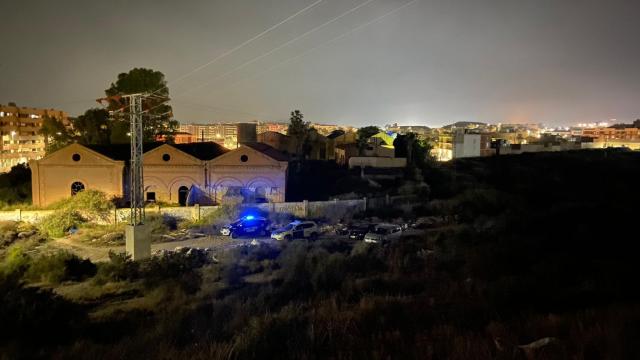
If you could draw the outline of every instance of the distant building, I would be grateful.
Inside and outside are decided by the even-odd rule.
[[[180,144],[187,143],[197,142],[197,140],[196,136],[186,132],[181,132],[179,131],[172,134],[173,138],[173,142],[176,144]],[[166,142],[166,136],[162,135],[163,136],[158,136],[156,137],[156,141],[162,142]]]
[[[454,133],[453,141],[452,154],[452,158],[478,157],[480,156],[481,140],[481,135],[473,133],[468,133],[464,131],[458,131]]]
[[[393,136],[388,134],[385,132],[381,132],[368,139],[367,143],[361,148],[355,143],[350,143],[340,144],[335,146],[334,155],[336,163],[345,166],[352,166],[351,158],[357,157],[360,159],[355,163],[362,164],[368,163],[375,164],[382,164],[385,160],[366,160],[369,158],[386,158],[390,159],[395,158],[395,149],[393,145]],[[361,165],[352,165],[356,167]]]
[[[264,143],[269,145],[274,148],[286,154],[292,155],[296,153],[296,143],[294,139],[287,135],[283,134],[279,132],[269,131],[258,133],[257,138],[258,142]]]
[[[257,123],[237,123],[237,144],[241,144],[249,142],[257,142]]]
[[[1,139],[0,148],[0,172],[5,172],[15,165],[42,158],[45,154],[45,150],[47,139],[38,133],[41,129],[45,118],[53,118],[61,122],[66,126],[70,124],[68,114],[61,110],[20,107],[13,105],[0,105],[0,135]]]
[[[495,152],[491,146],[491,136],[488,134],[483,134],[472,132],[467,130],[457,129],[453,135],[452,159],[470,157],[489,156],[495,154]]]
[[[297,155],[298,150],[303,150],[298,148],[298,142],[296,138],[276,132],[268,131],[257,135],[258,142],[267,144],[277,149],[282,152],[290,155],[294,160]],[[309,138],[306,158],[309,160],[329,160],[327,151],[329,142],[327,138],[317,133],[312,132]]]
[[[608,128],[594,128],[582,129],[582,137],[589,137],[599,141],[605,142],[611,140],[640,140],[640,128],[631,127],[627,128]]]
[[[336,130],[327,136],[327,160],[336,160],[336,147],[340,145],[355,144],[357,139],[357,132],[340,130]]]

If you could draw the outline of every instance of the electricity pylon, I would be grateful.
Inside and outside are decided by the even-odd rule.
[[[123,113],[128,106],[130,122],[130,142],[129,187],[130,212],[129,223],[126,229],[126,250],[133,260],[137,260],[149,257],[151,253],[150,241],[148,231],[144,225],[145,215],[144,183],[143,172],[143,150],[144,136],[143,115],[150,110],[143,111],[143,100],[154,96],[153,94],[142,93],[119,95],[101,99],[97,102],[108,101],[119,103],[123,106],[117,110],[113,111],[113,114],[120,112]],[[121,100],[126,100],[123,105]]]

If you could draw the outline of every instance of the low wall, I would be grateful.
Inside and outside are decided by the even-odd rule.
[[[367,198],[347,200],[313,201],[253,204],[246,205],[274,213],[290,214],[302,218],[309,217],[313,218],[329,216],[334,217],[340,217],[350,212],[355,212],[391,206],[396,206],[413,202],[418,199],[413,196],[386,196],[388,197]],[[202,206],[197,205],[189,207],[147,207],[145,211],[147,215],[159,214],[173,217],[180,220],[192,220],[196,221],[215,211],[219,206]],[[55,212],[55,210],[18,210],[9,211],[0,211],[0,221],[22,221],[34,223]],[[103,223],[105,224],[124,223],[128,222],[130,215],[130,208],[114,209],[112,213]]]

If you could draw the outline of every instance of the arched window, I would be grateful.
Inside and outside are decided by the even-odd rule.
[[[83,183],[81,182],[73,182],[71,186],[71,195],[73,196],[80,192],[85,190],[85,187]]]

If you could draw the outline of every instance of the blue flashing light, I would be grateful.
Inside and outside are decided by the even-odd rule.
[[[244,218],[247,220],[253,220],[255,217],[252,215],[248,215]]]

